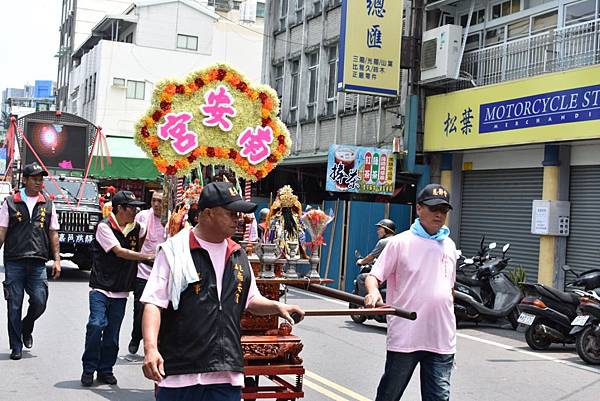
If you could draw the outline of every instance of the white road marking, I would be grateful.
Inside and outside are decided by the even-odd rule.
[[[563,364],[575,368],[595,373],[600,373],[600,369],[589,366],[579,364],[565,360],[553,357],[545,354],[528,351],[512,346],[494,341],[488,340],[473,336],[461,333],[457,333],[457,336],[463,338],[474,341],[486,344],[505,349],[505,350],[514,351],[526,355],[535,357],[553,362]]]
[[[545,354],[528,351],[512,346],[498,342],[484,339],[477,337],[461,333],[457,333],[458,337],[482,343],[500,348],[511,351],[514,351],[522,354],[557,363],[563,364],[570,367],[595,373],[600,373],[600,369],[553,357]],[[289,290],[298,294],[306,295],[332,303],[342,305],[348,305],[348,303],[315,294],[294,288]]]

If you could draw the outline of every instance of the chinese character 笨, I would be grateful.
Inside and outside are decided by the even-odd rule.
[[[449,134],[457,131],[456,125],[457,116],[447,113],[447,118],[444,122],[444,131],[446,136],[450,135]]]
[[[271,127],[261,127],[259,126],[254,129],[248,128],[237,138],[237,143],[241,148],[240,155],[246,158],[250,164],[255,165],[261,162],[270,156],[271,152],[268,145],[272,143],[273,139],[273,132]]]
[[[472,109],[469,107],[463,111],[462,115],[461,124],[462,124],[461,131],[464,135],[469,135],[467,134],[471,133],[472,128],[472,124],[471,120],[473,119]]]
[[[380,29],[380,25],[373,25],[372,27],[367,30],[367,46],[370,48],[382,48],[382,33]]]
[[[188,130],[188,124],[192,118],[192,114],[183,112],[181,113],[170,113],[165,116],[165,123],[159,126],[158,135],[161,139],[166,140],[170,138],[174,141],[170,142],[172,147],[179,155],[184,155],[188,153],[198,146],[198,140],[197,135],[193,132]]]
[[[220,129],[224,131],[230,131],[232,127],[232,124],[228,117],[235,117],[237,113],[233,105],[233,99],[226,87],[220,84],[216,89],[210,91],[205,94],[205,100],[206,104],[200,107],[201,112],[207,117],[203,120],[203,124],[210,127],[219,126]]]
[[[366,0],[367,5],[367,9],[368,15],[373,16],[373,15],[379,17],[379,18],[383,18],[386,11],[384,8],[384,1],[386,0]]]

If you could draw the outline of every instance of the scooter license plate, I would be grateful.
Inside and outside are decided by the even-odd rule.
[[[577,316],[571,323],[572,326],[584,326],[587,322],[589,318],[589,316],[587,315],[579,315],[581,316]]]
[[[521,313],[517,321],[519,323],[527,325],[532,325],[535,319],[535,315],[533,315],[526,313]]]

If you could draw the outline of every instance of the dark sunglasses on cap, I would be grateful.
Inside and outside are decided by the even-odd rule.
[[[444,214],[446,214],[450,211],[450,207],[442,204],[443,205],[436,205],[432,206],[426,205],[429,210],[434,213],[440,212]]]

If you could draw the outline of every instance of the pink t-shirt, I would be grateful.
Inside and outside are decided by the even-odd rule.
[[[142,253],[146,253],[155,254],[157,246],[166,240],[166,232],[165,228],[161,223],[161,219],[155,215],[152,209],[148,209],[140,212],[135,216],[135,221],[145,228],[146,235],[141,250]],[[147,280],[153,267],[141,262],[138,265],[137,277],[142,279]]]
[[[96,234],[96,239],[105,252],[108,252],[112,249],[117,246],[121,246],[118,240],[114,234],[111,228],[108,224],[104,222],[100,222],[97,227]],[[94,288],[91,290],[100,292],[110,298],[126,298],[129,296],[129,292],[116,292],[108,291]],[[142,225],[140,232],[140,237],[144,236],[144,228]]]
[[[3,202],[0,211],[0,227],[8,228],[9,224],[9,218],[8,207],[7,202]],[[50,222],[50,230],[59,231],[59,226],[58,217],[53,202],[52,207]],[[23,197],[24,191],[21,191],[21,195],[26,204],[29,211],[29,215],[30,217],[36,204],[38,199],[37,197]]]
[[[387,303],[404,310],[417,312],[417,319],[413,321],[395,316],[388,315],[387,347],[388,351],[403,352],[427,351],[442,354],[452,354],[456,352],[456,327],[452,293],[455,280],[456,250],[455,244],[450,238],[440,241],[422,238],[408,230],[395,236],[389,241],[373,267],[371,274],[381,281],[387,281]]]
[[[171,275],[170,267],[162,251],[157,254],[154,265],[140,301],[144,303],[150,303],[164,309],[168,307],[170,301]],[[224,371],[206,373],[175,375],[171,375],[158,382],[159,387],[166,387],[177,388],[197,385],[222,384],[230,384],[233,386],[244,386],[244,374],[237,372]],[[225,265],[225,260],[227,249],[227,242],[217,243],[211,243],[201,240],[198,236],[194,235],[199,244],[208,252],[215,271],[217,282],[217,291],[220,298],[221,293],[222,281]],[[254,296],[259,293],[252,270],[251,270],[251,283],[246,304],[246,308]]]

